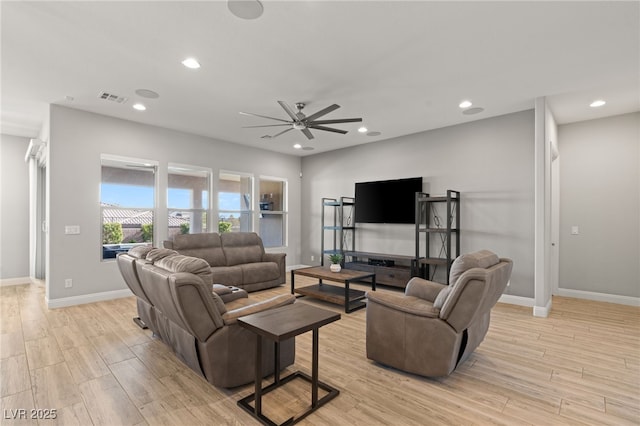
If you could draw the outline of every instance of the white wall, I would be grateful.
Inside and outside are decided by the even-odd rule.
[[[461,191],[461,249],[462,253],[486,248],[514,260],[514,269],[510,286],[505,294],[534,298],[534,111],[517,113],[331,152],[319,154],[303,158],[302,214],[305,219],[302,224],[302,261],[307,264],[318,263],[320,253],[320,231],[321,197],[354,196],[354,182],[423,176],[423,191],[442,196],[448,188]],[[370,225],[357,227],[358,240],[356,250],[413,255],[415,250],[414,225]],[[311,261],[312,254],[316,261]]]
[[[169,162],[212,168],[215,182],[220,169],[263,175],[286,178],[289,183],[289,245],[285,250],[288,265],[299,264],[300,231],[300,161],[298,157],[284,155],[166,129],[136,123],[58,106],[52,104],[50,114],[49,161],[48,174],[50,207],[49,212],[49,262],[47,276],[50,306],[56,306],[90,300],[81,296],[111,293],[127,289],[114,261],[101,261],[100,231],[101,227],[99,196],[100,180],[100,154],[107,154],[159,161],[159,203],[163,202],[166,191],[166,169]],[[80,225],[80,235],[64,235],[65,225]],[[64,281],[67,277],[73,280],[73,288],[64,288]]]
[[[559,126],[560,176],[560,275],[559,290],[569,290],[579,292],[567,294],[578,296],[598,293],[640,298],[640,112],[607,118],[564,125]],[[578,226],[578,235],[571,235],[571,226]]]
[[[29,173],[28,165],[24,160],[29,141],[27,138],[6,135],[2,134],[0,140],[0,279],[6,282],[10,279],[23,279],[29,277]]]

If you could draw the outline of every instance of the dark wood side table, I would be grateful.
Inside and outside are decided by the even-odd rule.
[[[248,396],[238,401],[238,405],[265,425],[277,425],[272,420],[262,414],[262,396],[298,377],[310,382],[312,387],[311,404],[308,409],[282,423],[287,425],[296,423],[338,395],[339,390],[318,380],[318,366],[319,328],[325,325],[340,319],[340,314],[302,303],[295,303],[278,308],[238,318],[238,324],[256,334],[256,367],[255,392]],[[298,371],[280,380],[279,349],[279,343],[308,331],[313,331],[312,350],[312,376]],[[275,341],[275,359],[274,382],[262,389],[262,337]],[[324,397],[318,399],[318,387],[328,392]],[[255,401],[254,407],[249,406],[251,401]]]

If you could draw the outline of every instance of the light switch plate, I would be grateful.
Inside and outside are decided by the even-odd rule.
[[[577,226],[572,226],[571,229],[571,234],[574,235],[578,235],[579,233],[579,227]]]
[[[80,234],[80,226],[78,225],[69,225],[65,226],[65,234],[68,235],[75,235]]]

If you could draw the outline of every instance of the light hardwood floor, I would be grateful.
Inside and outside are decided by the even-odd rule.
[[[490,333],[471,358],[447,378],[429,379],[403,373],[365,359],[365,310],[354,312],[320,329],[320,378],[341,390],[340,395],[300,423],[310,425],[403,425],[460,424],[611,425],[640,424],[640,308],[556,297],[549,318],[533,318],[530,308],[499,304],[493,309]],[[3,424],[84,425],[190,425],[203,424],[253,425],[258,423],[236,405],[236,401],[252,392],[252,384],[233,389],[214,388],[178,361],[163,343],[132,323],[136,300],[129,298],[52,310],[45,308],[43,287],[35,285],[1,287],[0,358],[0,383]],[[265,414],[281,422],[306,405],[310,393],[304,381],[295,381],[264,399]],[[309,373],[311,361],[311,334],[298,336],[295,368]],[[56,409],[56,420],[11,420],[21,408],[30,418],[32,409]],[[251,295],[261,299],[290,290],[287,285]],[[298,303],[310,303],[340,312],[338,307],[303,297]]]

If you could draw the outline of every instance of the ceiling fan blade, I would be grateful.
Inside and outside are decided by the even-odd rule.
[[[314,139],[314,137],[312,133],[310,132],[308,128],[305,128],[301,130],[304,135],[310,140]]]
[[[260,117],[283,122],[287,123],[291,123],[289,121],[278,118],[271,117],[257,114],[244,112],[240,112],[240,114],[244,115]]]
[[[242,126],[242,128],[256,128],[267,127],[286,126],[291,126],[291,123],[285,123],[281,124],[263,125],[246,126]]]
[[[309,128],[326,131],[344,134],[348,133],[348,131],[339,129],[332,128],[324,126],[320,126],[312,124],[309,124]]]
[[[341,107],[337,104],[333,104],[311,115],[306,117],[306,121],[308,121],[308,122],[312,121],[316,118],[318,118],[331,112]]]
[[[285,111],[291,118],[291,119],[295,121],[299,121],[299,119],[295,112],[291,108],[286,102],[282,101],[277,101]]]
[[[330,124],[343,123],[358,122],[362,122],[362,118],[346,118],[348,119],[343,119],[323,120],[316,120],[312,122],[308,123],[311,124]]]
[[[275,138],[291,130],[293,130],[292,126],[291,128],[290,126],[289,128],[282,131],[272,136],[271,137],[271,138]]]

